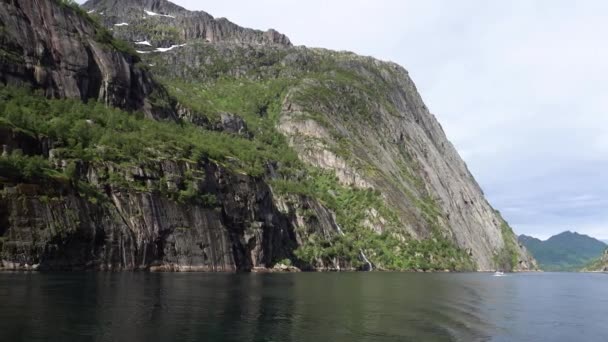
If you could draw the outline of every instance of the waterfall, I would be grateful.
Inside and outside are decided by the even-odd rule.
[[[360,256],[367,265],[366,271],[373,271],[373,265],[369,260],[363,251],[364,250],[360,250]],[[345,234],[338,223],[335,221],[335,217],[334,219],[334,222],[337,228],[338,233],[342,236],[346,235]]]

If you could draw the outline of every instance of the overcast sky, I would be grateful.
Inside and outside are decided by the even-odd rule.
[[[494,206],[501,211],[517,232],[545,238],[565,230],[572,230],[608,240],[608,19],[608,1],[517,0],[507,1],[463,0],[306,0],[177,0],[173,1],[191,10],[204,10],[217,17],[225,17],[243,26],[261,29],[274,28],[288,35],[294,44],[351,51],[399,63],[410,72],[429,108],[437,117]]]

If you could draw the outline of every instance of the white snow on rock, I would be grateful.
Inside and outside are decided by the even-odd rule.
[[[139,42],[135,42],[136,45],[141,45],[152,46],[150,42],[148,41],[141,41]]]
[[[119,27],[124,26],[129,26],[129,24],[127,23],[120,23],[113,25]]]
[[[175,16],[162,14],[157,13],[146,10],[144,10],[145,13],[150,16],[159,16],[171,18],[175,18]]]
[[[170,51],[174,49],[179,47],[183,47],[187,45],[188,44],[184,44],[180,45],[172,45],[171,47],[167,48],[157,48],[156,51],[159,52],[165,52]]]
[[[142,54],[147,54],[151,52],[149,51],[142,51],[136,50],[137,53]]]
[[[91,14],[95,12],[95,10],[94,9],[89,11],[86,13]]]

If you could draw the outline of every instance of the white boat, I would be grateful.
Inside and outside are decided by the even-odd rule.
[[[506,276],[505,275],[505,273],[500,271],[496,271],[493,276],[498,277]]]

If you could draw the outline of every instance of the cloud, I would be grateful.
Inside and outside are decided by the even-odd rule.
[[[190,9],[204,10],[216,16],[223,16],[241,25],[261,29],[274,28],[288,35],[295,44],[351,51],[400,63],[409,70],[428,106],[436,115],[495,207],[501,209],[518,233],[544,236],[568,229],[608,239],[608,217],[601,212],[607,207],[608,189],[605,180],[608,163],[608,85],[608,46],[605,42],[608,26],[605,15],[608,11],[608,2],[600,0],[577,2],[566,0],[516,0],[512,1],[450,0],[407,1],[399,0],[256,0],[242,0],[203,2],[192,0],[176,0],[178,4]]]

